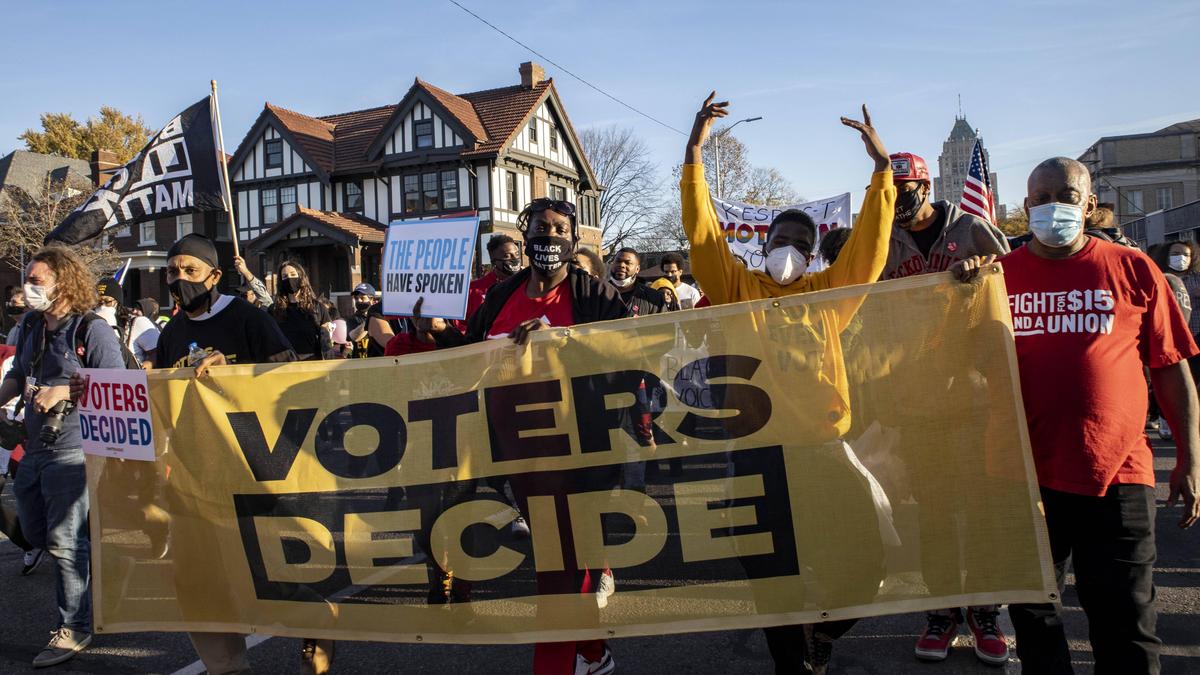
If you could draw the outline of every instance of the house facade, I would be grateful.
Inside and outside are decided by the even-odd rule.
[[[583,245],[600,246],[598,199],[600,190],[552,81],[536,63],[523,63],[519,69],[521,84],[456,95],[417,78],[397,104],[315,118],[268,103],[233,155],[229,166],[240,243],[252,270],[268,278],[283,260],[294,259],[306,265],[315,288],[333,297],[346,295],[361,280],[378,285],[380,255],[386,224],[398,220],[430,220],[465,214],[478,214],[481,232],[506,232],[519,239],[516,216],[531,199],[548,197],[576,202]]]
[[[1200,118],[1181,122],[1150,133],[1103,137],[1094,142],[1078,159],[1087,166],[1092,176],[1093,190],[1100,202],[1113,204],[1119,225],[1129,223],[1160,211],[1172,211],[1178,207],[1200,199]],[[1192,232],[1192,227],[1179,231]]]

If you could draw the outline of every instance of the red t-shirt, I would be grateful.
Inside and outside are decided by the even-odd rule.
[[[524,287],[517,289],[507,300],[488,331],[488,339],[505,337],[522,322],[532,319],[541,319],[553,327],[571,326],[574,322],[574,317],[572,305],[572,296],[569,283],[560,283],[544,296],[539,298],[528,298]]]
[[[1022,392],[1039,484],[1050,489],[1099,497],[1113,484],[1154,485],[1153,456],[1144,428],[1149,397],[1142,366],[1167,367],[1199,352],[1164,276],[1147,256],[1136,250],[1092,238],[1078,254],[1062,261],[1039,258],[1023,247],[1002,258],[1013,321]]]
[[[487,273],[487,274],[469,283],[466,317],[468,320],[482,304],[489,289],[497,283],[498,279],[494,270]]]

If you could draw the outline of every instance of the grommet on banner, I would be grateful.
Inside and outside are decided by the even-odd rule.
[[[611,637],[615,637],[615,630],[609,629],[607,632],[608,636]]]
[[[820,614],[821,618],[825,619],[829,617],[829,612],[827,611],[822,611]]]
[[[1052,592],[1048,594],[1049,599],[1052,600],[1057,600],[1058,598],[1058,594],[1053,592]]]
[[[415,638],[416,642],[422,642],[423,640],[423,636],[419,635],[416,635]]]
[[[779,306],[780,308],[780,302],[777,300],[776,300],[772,302],[772,307],[778,308]]]
[[[572,330],[569,328],[565,328],[562,333],[563,338],[569,338],[572,334]]]

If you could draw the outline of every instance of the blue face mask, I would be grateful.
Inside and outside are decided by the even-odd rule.
[[[1074,241],[1083,230],[1083,208],[1074,205],[1055,202],[1029,208],[1029,228],[1036,238],[1044,245],[1057,248],[1066,246]]]

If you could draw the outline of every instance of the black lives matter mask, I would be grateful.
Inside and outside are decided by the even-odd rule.
[[[549,236],[534,236],[527,239],[527,250],[531,267],[547,275],[552,273],[559,269],[573,258],[574,246],[572,241],[563,237]]]

